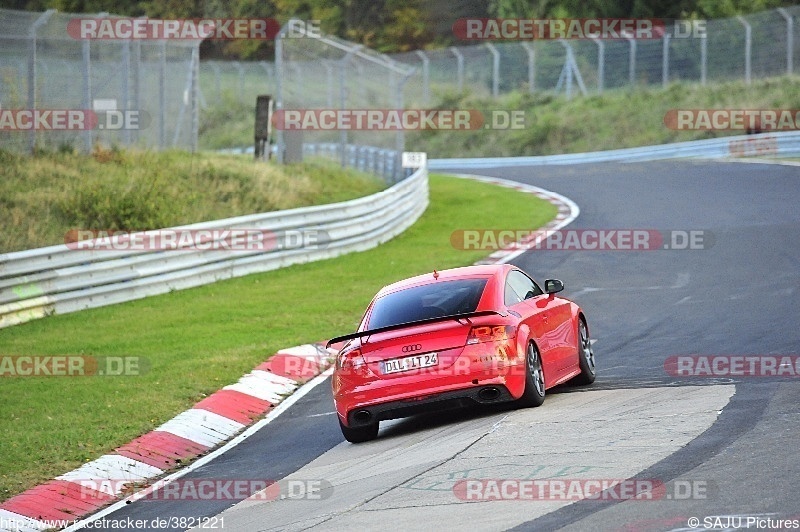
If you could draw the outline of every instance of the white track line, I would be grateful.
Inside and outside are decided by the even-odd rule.
[[[566,206],[568,210],[568,214],[561,216],[557,215],[556,219],[545,226],[548,231],[554,231],[559,230],[573,222],[580,214],[580,209],[576,203],[570,199],[557,193],[539,187],[505,179],[475,174],[445,174],[461,178],[469,179],[481,182],[494,184],[534,194],[538,196],[552,197]],[[540,236],[537,236],[533,243],[528,246],[523,246],[522,248],[504,255],[494,262],[498,264],[506,263],[523,254],[528,251],[530,247],[534,247],[542,241],[547,236],[547,232],[543,232]]]
[[[291,395],[284,400],[263,419],[253,425],[221,447],[180,470],[157,481],[153,485],[134,495],[119,501],[97,513],[72,525],[63,531],[67,532],[76,531],[97,520],[124,507],[131,502],[142,497],[146,494],[156,490],[208,463],[228,451],[271,422],[331,375],[333,371],[332,367],[299,388]],[[568,208],[568,214],[559,213],[556,218],[557,222],[553,225],[548,224],[547,229],[552,230],[558,230],[572,223],[579,215],[580,209],[573,201],[566,197],[551,191],[538,187],[504,179],[473,174],[447,174],[453,176],[506,187],[541,196],[554,198]],[[521,249],[502,256],[496,263],[505,263],[524,253],[528,249]],[[223,389],[235,389],[235,385],[229,385]],[[285,352],[289,349],[278,352]]]
[[[264,418],[253,425],[218,449],[206,455],[184,468],[158,481],[151,487],[135,495],[119,501],[97,513],[87,518],[77,522],[65,529],[64,532],[70,532],[80,530],[87,526],[88,524],[97,520],[124,507],[134,500],[142,497],[146,494],[156,490],[210,462],[242,442],[275,419],[306,395],[319,384],[323,382],[332,374],[333,368],[331,367],[301,387],[294,393],[283,401]]]

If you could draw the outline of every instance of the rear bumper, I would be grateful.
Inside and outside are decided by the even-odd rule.
[[[439,411],[474,406],[480,404],[494,404],[512,401],[515,399],[504,384],[482,384],[467,388],[443,392],[418,398],[391,401],[354,408],[347,413],[346,426],[351,427],[363,426],[380,421],[406,417],[422,413]]]
[[[478,404],[497,403],[517,399],[523,394],[525,383],[525,368],[524,349],[517,349],[511,342],[503,341],[467,345],[455,360],[445,367],[416,370],[386,377],[375,373],[379,369],[376,364],[347,372],[335,370],[331,382],[335,406],[341,422],[348,427],[361,426],[379,421],[409,416],[418,413]],[[489,397],[480,391],[491,387],[499,390],[495,397]]]

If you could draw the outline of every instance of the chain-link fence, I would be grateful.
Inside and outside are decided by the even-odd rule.
[[[137,111],[144,116],[139,128],[93,129],[85,131],[11,130],[0,125],[0,148],[29,151],[36,146],[51,147],[70,145],[87,151],[96,142],[157,148],[195,149],[199,110],[233,101],[250,106],[260,94],[276,95],[284,109],[376,109],[423,108],[439,101],[444,94],[466,91],[479,96],[494,97],[514,91],[562,93],[566,95],[600,93],[609,89],[666,84],[677,81],[705,83],[738,79],[746,81],[796,72],[800,57],[800,38],[794,38],[800,5],[741,17],[706,21],[703,35],[684,36],[668,31],[663,38],[648,40],[544,40],[489,43],[386,55],[332,37],[310,36],[278,39],[276,62],[197,61],[199,40],[78,40],[68,35],[67,24],[78,15],[0,10],[0,109],[75,109]],[[375,169],[386,156],[378,153],[355,155],[353,145],[370,145],[381,151],[403,149],[403,132],[350,131],[304,132],[305,140],[345,161],[353,157]]]
[[[299,36],[296,30],[291,37],[283,31],[276,40],[277,110],[282,113],[292,110],[399,110],[405,108],[404,89],[407,82],[414,75],[415,69],[362,46],[332,37],[315,34]],[[405,139],[403,130],[380,131],[340,128],[328,130],[316,129],[297,131],[284,131],[279,128],[276,133],[279,160],[286,160],[293,148],[303,149],[307,152],[334,156],[344,165],[374,172],[391,179],[398,179],[401,175],[400,154],[404,150]]]
[[[489,43],[393,55],[394,59],[419,69],[419,75],[413,77],[407,85],[406,102],[411,105],[429,105],[437,94],[466,90],[474,94],[494,97],[513,91],[540,92],[544,91],[565,92],[569,97],[579,90],[583,93],[601,93],[607,89],[652,85],[663,85],[678,81],[704,83],[738,79],[748,82],[758,78],[794,73],[800,59],[800,38],[795,38],[795,22],[800,12],[800,5],[787,8],[767,11],[743,17],[703,21],[699,27],[688,21],[665,21],[665,36],[655,39],[621,39],[547,40]]]
[[[534,40],[515,42],[497,42],[388,55],[392,60],[418,69],[403,87],[405,105],[410,106],[432,105],[442,94],[466,91],[479,96],[494,97],[514,91],[578,93],[601,93],[606,89],[665,84],[678,81],[702,83],[739,79],[748,82],[758,78],[794,73],[800,61],[800,38],[795,38],[795,22],[800,12],[800,5],[741,17],[704,21],[698,26],[690,21],[665,21],[665,36],[659,39],[636,39]],[[336,90],[336,78],[329,84],[325,77],[319,77],[320,85],[311,87],[323,93]],[[345,65],[350,76],[358,77],[357,65]]]
[[[257,96],[267,94],[273,95],[276,89],[275,64],[270,61],[231,61],[209,60],[200,62],[199,77],[200,91],[199,95],[201,108],[206,108],[210,105],[230,99],[239,103],[254,106]]]
[[[98,40],[76,38],[68,32],[69,22],[84,18],[113,17],[106,15],[81,15],[61,13],[52,10],[42,13],[0,9],[0,149],[30,152],[37,148],[58,149],[65,147],[88,151],[97,143],[158,149],[171,148],[196,149],[198,120],[197,89],[197,70],[199,63],[199,39],[174,40],[118,39]],[[95,121],[79,131],[55,120],[48,110],[81,110],[90,112]],[[29,119],[35,110],[39,121]]]

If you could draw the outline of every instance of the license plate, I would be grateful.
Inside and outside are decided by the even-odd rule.
[[[430,353],[426,354],[410,356],[381,362],[381,372],[384,374],[389,374],[403,372],[423,368],[435,366],[438,364],[438,357],[437,353]]]

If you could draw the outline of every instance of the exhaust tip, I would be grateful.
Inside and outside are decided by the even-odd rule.
[[[481,389],[478,393],[478,397],[483,401],[493,401],[499,398],[501,394],[500,390],[495,387],[488,387]]]
[[[356,412],[353,416],[353,420],[358,423],[368,423],[372,419],[372,415],[369,411],[365,410],[361,410]]]

